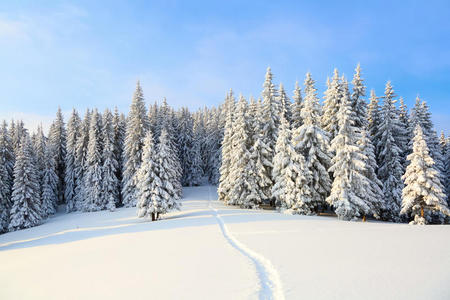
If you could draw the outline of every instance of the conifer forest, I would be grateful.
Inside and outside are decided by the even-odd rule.
[[[174,109],[165,98],[158,103],[147,103],[139,81],[132,97],[130,108],[126,114],[112,107],[100,113],[95,107],[80,113],[74,109],[66,119],[59,108],[48,133],[41,127],[32,132],[25,127],[22,120],[2,121],[0,134],[0,232],[14,231],[39,225],[63,208],[67,214],[77,211],[90,212],[105,210],[113,211],[120,207],[135,207],[138,217],[155,221],[171,210],[179,209],[184,187],[197,186],[207,183],[218,186],[218,199],[227,205],[247,209],[266,209],[296,215],[334,215],[343,220],[358,220],[375,219],[391,222],[409,222],[413,224],[444,224],[450,222],[450,139],[442,133],[438,135],[434,128],[428,103],[418,96],[413,107],[407,108],[401,95],[396,94],[393,83],[387,81],[384,91],[367,90],[359,64],[352,78],[341,76],[337,68],[326,82],[327,88],[323,95],[319,94],[312,74],[307,73],[303,82],[299,82],[292,88],[274,82],[272,71],[268,67],[259,97],[247,99],[230,89],[221,105],[192,111],[185,107]]]

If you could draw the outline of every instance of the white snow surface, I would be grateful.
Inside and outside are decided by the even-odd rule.
[[[289,215],[260,210],[245,210],[225,206],[218,201],[215,186],[184,188],[182,210],[165,215],[161,221],[151,222],[136,218],[136,208],[121,208],[114,212],[105,211],[88,213],[57,214],[41,226],[0,235],[0,299],[243,299],[450,299],[450,225],[416,226],[378,222],[352,222],[340,221],[333,217]]]

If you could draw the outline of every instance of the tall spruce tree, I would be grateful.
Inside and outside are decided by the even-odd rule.
[[[53,155],[56,162],[56,171],[58,178],[58,203],[60,204],[65,203],[64,192],[65,167],[66,153],[66,143],[67,135],[64,121],[61,109],[62,108],[58,107],[56,119],[52,124],[50,128],[49,137],[49,142],[50,148],[54,151]]]
[[[56,172],[57,168],[56,161],[54,155],[54,150],[50,148],[53,146],[49,144],[45,145],[44,143],[45,151],[45,157],[43,160],[43,169],[41,183],[41,203],[42,217],[47,217],[56,213],[57,204],[58,200],[58,177]]]
[[[326,92],[325,93],[323,110],[323,114],[321,118],[321,125],[324,130],[329,133],[330,139],[333,139],[337,134],[339,130],[338,125],[338,120],[337,115],[339,110],[342,94],[341,85],[341,81],[338,70],[334,68],[334,73],[331,81]]]
[[[119,113],[117,106],[114,111],[113,121],[114,137],[114,158],[117,162],[116,175],[117,180],[118,180],[116,206],[120,206],[122,203],[122,195],[121,191],[123,174],[122,173],[124,163],[123,160],[123,152],[125,135],[126,125],[125,115]]]
[[[276,147],[276,154],[274,160],[274,165],[272,177],[274,178],[274,184],[272,188],[272,193],[275,198],[277,208],[291,210],[293,213],[310,214],[308,202],[311,202],[311,192],[308,183],[311,179],[311,173],[306,167],[305,159],[301,153],[296,152],[291,143],[291,132],[287,120],[282,116]]]
[[[101,135],[103,141],[102,162],[102,199],[103,207],[111,211],[114,211],[116,207],[116,202],[118,197],[119,183],[116,173],[118,166],[115,153],[115,134],[113,120],[113,116],[110,110],[106,109],[103,115],[102,124],[103,125]]]
[[[273,183],[272,173],[273,163],[273,159],[275,155],[275,147],[278,134],[278,129],[280,122],[281,107],[277,91],[272,81],[273,76],[270,67],[266,71],[265,81],[263,85],[262,97],[263,101],[262,106],[262,114],[261,131],[262,141],[261,139],[262,146],[268,151],[261,151],[262,158],[262,162],[265,168],[265,172],[271,180],[271,182],[264,194],[270,195],[272,201],[271,190]]]
[[[311,195],[311,201],[305,204],[306,207],[302,210],[307,214],[312,214],[318,212],[326,206],[325,200],[329,193],[331,188],[331,180],[329,176],[328,170],[331,164],[331,157],[329,151],[329,141],[327,133],[323,130],[320,124],[321,109],[317,95],[317,91],[315,87],[315,82],[312,78],[310,73],[307,73],[305,81],[305,90],[306,92],[301,116],[303,121],[303,125],[293,131],[292,138],[292,143],[296,153],[300,154],[306,159],[306,167],[311,174],[307,183],[309,187]]]
[[[294,96],[293,97],[294,102],[292,104],[292,110],[291,108],[292,114],[292,129],[295,129],[299,127],[303,124],[302,120],[301,113],[303,106],[303,101],[300,87],[298,81],[296,81],[295,86],[294,93],[293,91]]]
[[[372,190],[372,184],[370,179],[366,177],[367,169],[366,163],[367,158],[358,143],[361,138],[360,130],[354,125],[358,119],[357,114],[353,110],[351,100],[346,92],[348,88],[348,83],[344,80],[342,81],[344,91],[339,112],[337,116],[339,120],[339,131],[331,143],[331,149],[335,154],[332,160],[332,165],[329,170],[333,172],[334,178],[330,195],[327,199],[328,203],[333,206],[338,218],[346,220],[354,220],[373,213],[374,206],[371,201],[377,197]],[[375,212],[376,216],[379,213]]]
[[[89,212],[98,211],[104,209],[105,207],[102,196],[103,186],[102,150],[101,145],[101,128],[99,119],[101,118],[96,109],[92,113],[91,117],[88,148],[86,164],[86,171],[84,175],[84,194],[85,198],[83,202],[83,211]]]
[[[71,116],[68,121],[67,126],[67,140],[65,168],[65,197],[67,205],[66,206],[66,212],[71,212],[76,209],[75,204],[76,182],[77,177],[76,168],[77,142],[81,135],[81,120],[79,116],[77,111],[73,108]]]
[[[86,110],[84,118],[80,127],[80,136],[77,140],[76,145],[76,153],[74,163],[74,173],[75,178],[74,197],[73,199],[74,203],[74,208],[79,211],[83,209],[83,203],[86,197],[84,188],[85,184],[85,175],[87,171],[87,156],[89,140],[89,135],[91,119],[92,112],[90,110]]]
[[[401,162],[401,155],[402,151],[397,142],[399,135],[403,134],[400,125],[394,99],[395,95],[391,83],[388,81],[386,85],[383,108],[383,119],[379,126],[378,131],[381,135],[377,145],[379,158],[378,159],[379,163],[378,176],[383,184],[383,191],[385,202],[384,208],[380,216],[385,220],[396,221],[400,221],[399,215],[401,202],[401,192],[403,188],[403,182],[400,180],[403,173],[403,168]]]
[[[12,205],[11,198],[12,189],[13,183],[14,161],[14,154],[12,145],[9,133],[7,124],[4,120],[0,129],[0,232],[4,232],[8,230],[10,210]]]
[[[14,181],[12,195],[12,207],[10,213],[10,217],[9,230],[13,231],[38,225],[42,222],[42,216],[40,196],[39,181],[37,170],[34,164],[33,151],[30,137],[26,135],[22,137],[22,141],[18,150],[14,168]]]
[[[284,87],[282,83],[280,83],[279,88],[279,100],[278,100],[280,107],[280,121],[283,116],[286,119],[290,125],[292,118],[291,103],[284,89]]]
[[[160,200],[162,195],[166,195],[164,192],[163,183],[159,175],[159,166],[152,131],[148,130],[144,143],[143,154],[143,160],[137,174],[138,178],[138,194],[137,213],[138,217],[151,218],[152,220],[156,220],[156,215],[161,205],[161,201]]]
[[[161,179],[164,192],[160,194],[161,198],[157,201],[161,201],[161,206],[157,206],[158,208],[156,212],[158,217],[159,214],[163,214],[172,209],[178,209],[180,205],[178,202],[181,196],[180,192],[181,182],[180,184],[181,179],[179,171],[180,167],[178,156],[171,142],[171,138],[167,129],[163,128],[160,135],[159,142],[157,146],[157,153],[159,178]]]
[[[136,205],[136,180],[135,175],[140,166],[142,158],[142,149],[143,147],[145,134],[149,127],[149,122],[145,105],[143,93],[139,82],[138,80],[130,109],[130,114],[129,112],[126,131],[124,149],[124,167],[122,185],[123,204],[127,207],[131,207]]]
[[[368,125],[367,114],[367,104],[364,98],[366,96],[365,92],[366,88],[364,85],[364,81],[361,77],[361,68],[359,63],[355,69],[355,73],[352,82],[353,87],[352,92],[351,98],[352,108],[355,114],[355,122],[354,126],[361,132],[362,130],[366,130]]]
[[[405,186],[402,192],[403,196],[401,214],[411,213],[414,220],[410,224],[426,224],[425,214],[424,211],[429,210],[439,211],[450,216],[450,212],[445,201],[445,196],[442,185],[439,178],[439,172],[435,167],[435,163],[431,157],[420,125],[417,125],[413,142],[413,152],[407,157],[410,162],[407,168],[406,172],[402,177],[405,183]]]
[[[225,103],[225,113],[226,119],[224,127],[224,134],[222,142],[221,150],[222,162],[221,160],[219,185],[218,190],[219,200],[227,202],[231,183],[230,180],[230,176],[232,160],[232,149],[233,127],[234,116],[235,98],[231,89],[227,95]]]
[[[380,154],[379,156],[379,151],[378,144],[381,137],[381,132],[379,132],[380,125],[383,120],[383,115],[382,117],[381,109],[379,103],[379,97],[377,97],[374,90],[372,88],[370,95],[370,102],[368,108],[368,134],[372,143],[374,146],[374,152],[377,164],[378,165],[380,164],[379,160]]]

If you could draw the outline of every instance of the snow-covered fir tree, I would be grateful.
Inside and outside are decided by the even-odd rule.
[[[298,81],[296,81],[295,86],[295,88],[293,92],[294,96],[293,97],[294,102],[291,104],[292,108],[291,107],[292,115],[292,129],[295,129],[299,127],[303,124],[301,116],[301,112],[303,107],[303,101],[300,87]]]
[[[76,166],[77,144],[78,140],[81,135],[81,120],[79,116],[77,111],[73,108],[71,116],[68,121],[67,126],[67,137],[65,169],[65,190],[66,208],[66,212],[71,212],[76,209],[74,200],[76,191]]]
[[[176,152],[173,148],[167,128],[163,128],[159,140],[157,147],[158,173],[160,179],[162,183],[162,188],[164,192],[160,193],[161,198],[157,200],[166,203],[163,205],[158,207],[157,214],[163,214],[172,209],[178,209],[180,204],[177,202],[181,198],[180,189],[181,184],[180,181],[181,177],[178,171],[180,168],[179,160]]]
[[[32,139],[33,145],[33,152],[36,160],[35,161],[35,166],[38,172],[38,174],[40,182],[40,186],[42,186],[42,179],[43,173],[45,166],[45,161],[46,155],[49,153],[45,153],[47,141],[45,135],[44,136],[42,125],[39,125],[35,134],[34,135],[34,139]]]
[[[64,194],[65,165],[66,149],[66,141],[67,135],[64,121],[61,109],[59,106],[56,116],[56,120],[51,125],[49,134],[48,138],[48,142],[50,147],[54,152],[53,154],[56,162],[56,171],[58,178],[58,203],[65,203]]]
[[[425,210],[431,210],[438,211],[450,215],[445,198],[442,185],[439,178],[439,172],[435,167],[435,163],[431,157],[420,125],[417,125],[413,142],[413,151],[407,158],[410,162],[405,173],[402,177],[405,184],[402,194],[403,196],[401,214],[406,214],[410,213],[413,220],[410,224],[426,224],[425,214]]]
[[[383,184],[383,191],[385,202],[384,208],[381,214],[382,219],[393,221],[400,221],[399,215],[401,202],[401,192],[403,188],[403,184],[401,177],[403,174],[403,168],[401,162],[401,158],[402,150],[397,143],[399,135],[404,134],[399,121],[397,111],[395,106],[394,93],[391,83],[388,81],[386,85],[383,108],[383,119],[379,126],[378,131],[380,135],[377,146],[378,150],[378,158],[379,166],[377,175]]]
[[[83,210],[83,204],[85,197],[85,191],[84,186],[85,180],[84,178],[87,171],[87,157],[89,138],[90,125],[92,112],[90,110],[86,110],[86,112],[80,128],[80,136],[77,140],[76,145],[76,153],[74,163],[74,175],[75,177],[74,198],[73,198],[75,210]]]
[[[275,147],[278,135],[278,129],[280,121],[281,110],[277,91],[272,81],[273,76],[270,67],[266,71],[265,81],[263,85],[262,97],[263,101],[262,106],[261,134],[262,138],[261,142],[266,151],[261,151],[260,154],[262,158],[261,162],[264,164],[265,172],[271,180],[272,183],[267,187],[267,190],[264,194],[270,195],[271,199],[271,188],[273,184],[272,172],[273,164],[273,159],[275,155]]]
[[[352,108],[355,114],[355,122],[354,126],[358,129],[358,131],[366,130],[368,125],[367,114],[367,104],[364,98],[366,96],[365,92],[366,88],[364,85],[364,81],[361,77],[361,68],[359,63],[355,69],[355,73],[352,81],[352,85],[353,85],[351,98]]]
[[[370,100],[368,108],[368,134],[374,147],[374,152],[377,164],[379,166],[379,152],[378,143],[381,136],[381,132],[379,132],[379,128],[383,118],[380,107],[379,102],[379,97],[377,97],[373,88],[370,93]]]
[[[218,190],[219,200],[227,202],[228,200],[228,195],[230,188],[230,184],[231,184],[229,175],[231,171],[232,157],[232,149],[233,127],[234,116],[235,102],[235,98],[231,89],[227,95],[225,103],[225,110],[226,120],[224,128],[224,135],[222,143],[221,152],[222,159],[220,169],[220,176]]]
[[[348,220],[353,220],[364,217],[370,214],[379,215],[374,210],[375,206],[372,202],[378,195],[373,194],[371,180],[366,177],[368,167],[366,166],[367,158],[358,143],[361,138],[359,131],[355,124],[358,118],[352,107],[352,103],[348,96],[347,90],[349,86],[345,80],[342,82],[343,88],[343,96],[341,100],[340,110],[337,116],[339,123],[339,132],[331,142],[331,149],[335,154],[332,160],[332,165],[329,170],[333,172],[334,178],[330,195],[327,199],[328,203],[333,206],[339,219]]]
[[[11,207],[10,196],[10,192],[11,188],[9,175],[5,164],[0,164],[0,233],[6,232],[8,228],[9,222],[9,214]]]
[[[138,217],[151,218],[152,220],[156,220],[158,212],[160,212],[161,206],[165,206],[167,210],[167,205],[163,200],[165,195],[167,198],[167,193],[164,188],[164,184],[159,176],[159,164],[152,133],[150,129],[147,133],[144,144],[143,153],[143,160],[137,174],[138,179],[137,183],[138,191],[137,213]]]
[[[208,166],[206,174],[210,183],[215,185],[219,183],[220,173],[221,150],[220,150],[222,138],[221,130],[219,122],[220,116],[219,110],[213,107],[210,111],[210,115],[208,119],[206,124],[207,128],[207,137],[205,143],[209,150],[208,159]]]
[[[22,137],[21,145],[16,153],[17,155],[14,167],[14,181],[12,195],[12,206],[10,214],[9,230],[13,231],[20,229],[32,227],[38,225],[42,222],[42,214],[40,196],[39,180],[36,168],[34,164],[33,149],[30,137],[26,135]]]
[[[9,220],[9,215],[12,204],[11,201],[11,195],[13,183],[14,161],[14,156],[13,149],[8,130],[7,124],[4,120],[0,129],[0,233],[8,230]]]
[[[28,135],[28,131],[25,127],[24,123],[22,120],[18,120],[14,122],[12,119],[11,124],[11,125],[9,129],[9,133],[14,152],[15,153],[20,150],[22,140],[24,136]]]
[[[323,114],[321,117],[321,125],[324,130],[329,133],[330,139],[333,139],[337,134],[339,130],[338,125],[338,120],[337,115],[339,110],[342,94],[341,86],[341,82],[338,70],[334,68],[334,73],[331,81],[325,93],[324,99]]]
[[[102,197],[103,185],[102,151],[101,142],[102,135],[99,118],[101,118],[96,109],[92,113],[91,117],[88,148],[86,164],[86,171],[84,175],[84,191],[83,193],[85,198],[82,205],[83,211],[89,212],[102,210],[106,207]]]
[[[54,155],[54,150],[52,149],[50,144],[45,145],[45,157],[43,161],[44,163],[41,182],[41,203],[42,217],[47,217],[56,213],[57,204],[58,200],[58,177],[56,173],[56,161]]]
[[[138,81],[131,105],[127,123],[124,147],[124,166],[122,184],[122,190],[123,204],[127,207],[131,207],[136,205],[136,180],[135,175],[140,166],[142,158],[142,151],[145,134],[149,127],[149,122],[145,105],[143,93],[139,81]]]
[[[113,116],[110,110],[106,109],[102,118],[102,126],[103,124],[101,135],[103,141],[102,162],[102,199],[103,207],[111,211],[114,211],[116,207],[116,202],[118,197],[119,187],[119,182],[116,173],[118,166],[115,153],[115,133],[113,123]]]
[[[243,96],[240,96],[235,112],[235,120],[233,126],[232,151],[230,175],[230,187],[229,196],[226,203],[230,205],[239,205],[246,208],[255,208],[259,206],[261,202],[258,192],[258,187],[253,185],[254,170],[251,165],[251,156],[250,152],[251,144],[251,137],[249,136],[247,106],[247,102]]]
[[[269,162],[263,162],[267,158],[267,154],[270,151],[268,147],[264,142],[263,129],[262,131],[263,116],[262,112],[263,108],[259,98],[258,101],[250,106],[247,116],[249,140],[250,150],[249,148],[250,156],[249,166],[250,172],[254,175],[249,177],[249,184],[252,188],[254,198],[253,202],[261,203],[261,200],[267,199],[271,199],[272,187],[273,183],[272,178],[272,174],[267,173],[267,169],[265,166],[269,164]]]
[[[375,148],[371,141],[368,133],[366,130],[362,130],[360,140],[357,142],[360,148],[365,157],[365,169],[363,173],[366,178],[370,181],[371,193],[367,194],[368,200],[372,205],[371,210],[371,214],[376,218],[380,218],[380,214],[383,209],[385,204],[383,192],[383,184],[379,179],[376,172],[378,166],[377,166],[375,154]]]
[[[331,165],[331,157],[329,153],[329,140],[326,132],[320,126],[321,109],[317,95],[317,91],[315,87],[315,82],[312,78],[310,73],[307,73],[305,81],[305,89],[306,93],[301,114],[303,125],[293,131],[292,138],[292,143],[295,151],[303,156],[306,161],[306,167],[311,174],[307,183],[309,187],[311,195],[311,201],[305,204],[306,207],[303,210],[305,214],[311,214],[319,212],[326,205],[325,201],[331,189],[331,180],[329,176],[328,170]]]
[[[123,160],[123,153],[125,134],[126,126],[126,122],[124,114],[119,114],[117,107],[115,107],[113,119],[114,139],[114,157],[117,162],[116,177],[118,181],[117,192],[116,206],[120,206],[122,202],[121,187],[122,180]]]
[[[311,192],[308,184],[311,180],[311,173],[307,167],[305,159],[301,153],[296,152],[291,143],[291,131],[287,120],[282,116],[276,147],[276,154],[274,160],[274,165],[272,177],[274,178],[274,184],[272,188],[272,194],[275,198],[277,207],[284,210],[285,209],[291,210],[293,213],[310,214],[308,205],[311,201]]]
[[[411,152],[410,145],[411,145],[412,133],[411,127],[409,121],[410,119],[408,109],[404,101],[403,97],[399,97],[399,104],[400,102],[399,111],[399,119],[402,129],[405,133],[401,138],[400,143],[403,147],[402,148],[402,162],[404,169],[405,169],[407,165],[407,161],[406,159],[407,155]]]
[[[198,185],[200,182],[202,172],[201,167],[200,146],[199,143],[194,134],[194,122],[190,112],[185,106],[181,110],[179,121],[179,137],[180,155],[182,170],[182,184],[185,186],[191,186]]]
[[[288,122],[290,125],[292,118],[291,103],[284,89],[284,87],[282,83],[280,83],[279,88],[279,100],[278,100],[280,107],[280,111],[281,115],[280,116],[280,121],[283,116]]]

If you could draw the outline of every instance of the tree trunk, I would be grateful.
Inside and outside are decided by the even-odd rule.
[[[421,207],[421,216],[423,219],[424,215],[424,209],[425,208]]]
[[[155,214],[156,213],[152,212],[152,221],[155,221]]]
[[[161,213],[157,212],[156,215],[156,220],[160,219],[159,218],[159,214]]]
[[[366,222],[366,216],[364,214],[362,221],[363,219],[363,222]]]

